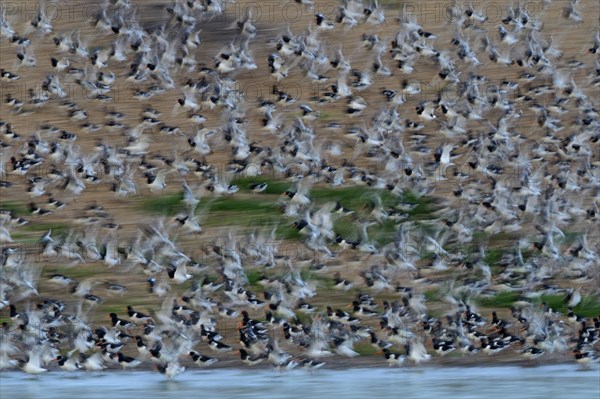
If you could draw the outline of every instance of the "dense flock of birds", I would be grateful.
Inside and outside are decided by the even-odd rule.
[[[270,42],[268,59],[254,60],[261,30],[250,14],[239,17],[230,28],[235,37],[208,65],[195,59],[204,39],[203,24],[224,12],[221,0],[179,0],[162,8],[166,23],[146,29],[128,0],[109,0],[84,31],[61,31],[42,10],[26,25],[13,23],[4,9],[0,21],[3,50],[2,59],[15,58],[14,68],[1,69],[3,82],[18,82],[22,69],[52,69],[37,90],[2,99],[0,187],[5,194],[26,187],[30,219],[4,209],[1,214],[2,270],[0,277],[0,308],[11,313],[1,327],[0,369],[19,368],[28,373],[44,373],[54,360],[62,370],[102,370],[108,367],[132,368],[147,362],[171,379],[192,365],[211,366],[227,352],[237,351],[245,364],[268,363],[280,370],[321,367],[328,356],[357,357],[356,343],[371,344],[391,366],[427,362],[434,354],[514,351],[529,359],[553,353],[571,353],[579,363],[597,359],[600,320],[579,317],[574,308],[597,286],[600,255],[597,235],[600,198],[600,121],[596,103],[600,77],[600,34],[581,45],[579,60],[565,57],[556,38],[545,32],[540,15],[529,15],[522,5],[509,6],[501,21],[491,24],[479,9],[456,6],[449,10],[451,42],[442,42],[405,12],[398,19],[374,1],[344,0],[334,14],[317,13],[311,0],[295,1],[315,16],[308,28],[296,33],[284,25]],[[271,172],[291,183],[279,202],[281,220],[301,233],[308,257],[296,260],[278,253],[275,229],[268,225],[246,234],[231,229],[220,244],[209,245],[204,263],[195,260],[184,243],[202,239],[202,220],[197,208],[205,202],[243,194],[230,180],[238,175],[257,179],[247,194],[262,197],[270,184],[260,177]],[[21,228],[82,202],[90,185],[100,187],[120,198],[163,191],[168,186],[183,186],[180,215],[143,225],[130,237],[107,208],[90,200],[67,236],[49,230],[40,238],[40,260],[34,263],[12,237]],[[64,298],[50,298],[37,290],[45,259],[60,259],[72,267],[92,262],[112,273],[145,275],[148,296],[161,305],[142,312],[130,306],[110,315],[106,326],[91,323],[101,302],[99,282],[93,278],[77,280],[61,274],[48,275],[48,282],[62,288]],[[374,193],[362,209],[348,209],[341,201],[319,204],[310,197],[313,186],[356,186]],[[112,88],[121,82],[136,82],[140,122],[131,127],[122,111],[110,110]],[[479,315],[470,298],[502,292],[521,293],[509,317]],[[54,109],[80,128],[73,132],[43,122],[34,133],[17,131],[13,123],[44,108]],[[236,77],[261,71],[273,89],[272,96],[252,105],[237,88]],[[513,236],[495,267],[486,264],[486,243],[471,255],[463,249],[476,243],[476,234]],[[290,75],[328,88],[303,102],[281,88]],[[410,212],[417,204],[402,200],[405,193],[437,199],[435,212],[425,224],[412,219]],[[434,100],[418,101],[422,87],[411,75],[422,69],[435,71],[429,78],[443,86]],[[180,93],[171,110],[183,126],[168,125],[151,103],[173,92]],[[424,292],[438,287],[448,312],[439,318],[431,317]],[[567,316],[535,303],[542,294],[564,295],[569,307]],[[347,293],[350,305],[345,311],[318,301],[332,289]],[[386,223],[395,224],[394,235],[385,246],[369,239],[369,231]],[[582,24],[579,1],[571,0],[563,11],[561,24]],[[334,37],[364,31],[355,49],[341,48]],[[88,96],[77,103],[66,95],[65,84],[80,86]],[[259,268],[261,293],[251,291],[247,268]],[[112,283],[101,288],[128,301],[128,286]],[[305,270],[334,278],[326,289],[306,277]],[[336,234],[334,222],[354,225],[358,238]],[[33,50],[41,42],[55,47],[49,60],[36,57]],[[344,122],[321,122],[321,112],[338,109]],[[229,157],[225,174],[208,160],[216,153]],[[484,73],[491,66],[516,77],[502,81]],[[87,117],[90,106],[105,108],[105,122]],[[232,336],[223,336],[218,327],[228,320],[237,325]],[[173,153],[151,151],[155,142],[172,143]],[[104,133],[125,137],[121,144],[104,142]],[[259,133],[249,131],[251,117],[263,122]],[[93,136],[96,144],[87,153],[79,143]],[[528,131],[518,131],[520,120],[534,120]],[[110,46],[93,47],[93,37],[109,41]],[[352,65],[357,58],[370,60],[364,69]],[[391,206],[381,199],[384,191],[395,197]],[[435,255],[426,259],[419,247]],[[353,261],[354,267],[332,268]]]

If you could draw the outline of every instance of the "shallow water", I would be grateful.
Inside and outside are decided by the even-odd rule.
[[[192,369],[170,381],[156,372],[138,371],[97,373],[77,373],[53,372],[39,376],[32,376],[19,372],[0,372],[0,398],[21,399],[46,398],[74,399],[135,398],[262,398],[342,398],[432,398],[442,394],[447,398],[545,398],[575,398],[580,399],[600,397],[600,369],[596,366],[588,370],[582,370],[574,365],[553,365],[529,368],[500,366],[496,367],[454,367],[410,369],[389,369],[379,368],[340,370],[319,370],[311,374],[301,370],[295,370],[281,374],[272,370],[234,369],[222,369],[202,371]]]

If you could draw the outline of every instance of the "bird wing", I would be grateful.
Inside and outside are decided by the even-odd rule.
[[[368,228],[373,224],[366,221],[364,221],[360,223],[359,232],[359,239],[361,243],[369,243]]]
[[[28,361],[27,363],[33,368],[40,368],[41,366],[41,358],[42,352],[41,347],[37,346],[37,347],[33,346],[27,353]]]

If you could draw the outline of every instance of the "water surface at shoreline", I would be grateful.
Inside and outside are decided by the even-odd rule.
[[[430,398],[442,394],[450,398],[596,398],[600,397],[600,371],[597,365],[585,371],[577,366],[562,364],[537,367],[500,366],[496,367],[430,367],[406,369],[375,368],[343,370],[319,370],[311,374],[303,370],[295,370],[281,374],[273,370],[236,369],[204,370],[192,369],[170,381],[155,372],[140,371],[91,373],[76,373],[54,372],[38,376],[32,376],[19,372],[0,372],[0,397],[15,399],[26,398],[89,399],[134,397],[155,398],[188,398],[195,397],[218,398],[322,398],[336,396],[347,398],[395,398],[399,397],[416,398]]]

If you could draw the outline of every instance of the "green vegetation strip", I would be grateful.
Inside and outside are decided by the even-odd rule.
[[[300,239],[299,235],[291,226],[292,221],[287,220],[281,223],[282,219],[277,198],[287,190],[292,190],[294,185],[286,181],[269,182],[264,193],[249,194],[252,184],[264,182],[258,178],[238,178],[231,182],[240,188],[239,194],[229,197],[202,199],[197,209],[201,224],[205,226],[241,226],[245,228],[276,226],[276,237],[280,239]],[[372,205],[380,201],[384,209],[396,208],[401,202],[416,205],[413,209],[398,212],[407,214],[407,219],[414,220],[431,219],[432,206],[429,198],[417,197],[410,193],[405,193],[401,199],[386,190],[379,190],[363,187],[328,188],[316,186],[308,194],[317,207],[326,203],[339,201],[341,205],[354,211],[352,215],[338,218],[334,224],[335,233],[353,241],[360,238],[355,221],[359,218],[368,218]],[[171,216],[184,211],[181,192],[142,199],[139,204],[141,211]],[[380,224],[371,226],[368,231],[370,240],[380,245],[385,245],[393,239],[398,223],[388,219]]]
[[[476,301],[479,306],[489,308],[508,308],[513,307],[514,303],[523,299],[520,293],[514,292],[504,292],[490,297],[481,297]],[[583,296],[581,302],[573,308],[575,314],[584,317],[592,317],[600,315],[600,296]],[[552,310],[565,314],[568,312],[568,302],[565,295],[543,295],[533,301],[534,305],[540,306],[545,302]]]
[[[0,209],[8,210],[13,212],[18,216],[22,216],[29,212],[27,212],[27,207],[23,204],[14,202],[4,201],[0,201]]]

